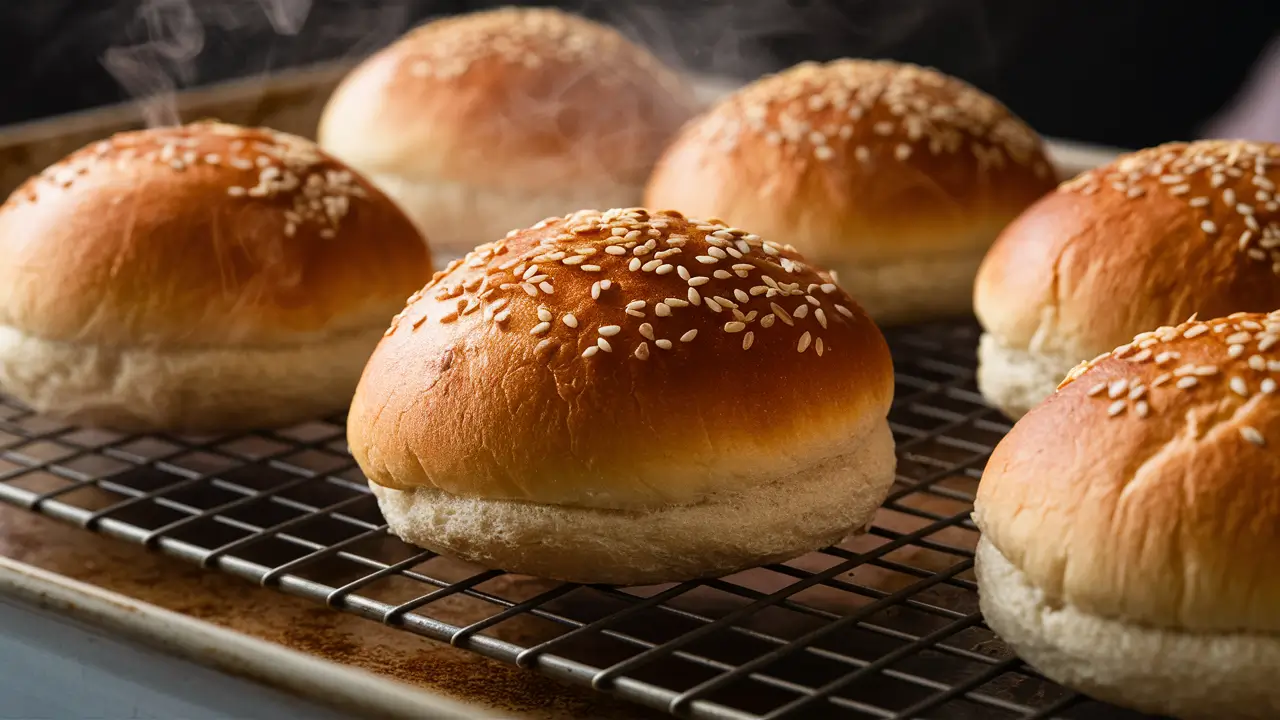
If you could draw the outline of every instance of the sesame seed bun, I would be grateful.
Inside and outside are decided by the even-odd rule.
[[[624,207],[640,203],[643,184],[660,151],[698,106],[692,90],[673,72],[612,28],[556,10],[508,8],[442,19],[421,26],[361,64],[338,87],[325,109],[319,127],[319,144],[363,172],[393,197],[430,238],[437,252],[454,258],[515,228],[584,207]]]
[[[491,567],[571,581],[640,584],[714,575],[789,557],[832,543],[865,526],[892,483],[895,460],[886,418],[893,390],[892,365],[883,335],[849,296],[791,248],[713,221],[690,220],[673,211],[584,211],[546,221],[479,248],[438,275],[396,319],[365,370],[348,417],[351,452],[372,482],[392,531],[409,542]]]
[[[887,62],[841,60],[822,65],[807,63],[749,85],[689,124],[661,158],[645,192],[648,206],[672,206],[693,214],[718,217],[794,245],[816,262],[833,269],[878,322],[901,322],[970,311],[973,278],[979,261],[999,231],[1023,209],[1054,186],[1056,179],[1039,137],[995,100],[958,80],[929,69]]]
[[[343,409],[350,397],[362,367],[390,317],[432,271],[428,250],[410,221],[379,191],[305,140],[274,131],[199,122],[189,126],[123,133],[78,151],[20,187],[0,209],[0,387],[40,412],[82,423],[128,429],[215,431],[284,424]]]
[[[1195,315],[1217,318],[1236,311],[1270,311],[1280,306],[1280,199],[1274,193],[1280,178],[1280,146],[1232,140],[1168,144],[1125,155],[1108,165],[1081,174],[1038,202],[1007,228],[982,264],[975,288],[975,310],[986,332],[980,346],[978,384],[987,399],[1015,418],[1048,396],[1067,371],[1079,362],[1117,346],[1139,332]]]
[[[1276,717],[1280,709],[1280,578],[1274,571],[1280,545],[1280,397],[1276,393],[1280,370],[1280,311],[1267,315],[1238,313],[1222,319],[1162,327],[1072,371],[1056,393],[1021,419],[991,455],[977,494],[974,518],[984,534],[977,561],[981,603],[988,622],[1017,652],[1051,678],[1101,698],[1146,711],[1183,717]]]

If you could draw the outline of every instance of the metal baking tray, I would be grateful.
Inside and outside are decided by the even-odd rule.
[[[34,414],[0,395],[0,500],[379,622],[681,716],[703,718],[843,717],[856,718],[1126,718],[1139,716],[1092,701],[1046,680],[1015,657],[981,621],[972,569],[977,532],[968,517],[983,462],[1010,425],[981,399],[974,385],[976,324],[964,320],[889,330],[896,370],[896,397],[890,417],[899,459],[897,482],[870,533],[796,560],[717,579],[654,587],[626,588],[568,585],[478,568],[405,545],[390,535],[343,441],[343,417],[272,431],[221,437],[123,434],[69,426]],[[210,116],[311,135],[324,99],[346,66],[329,66],[264,80],[235,83],[180,96],[179,106],[185,119]],[[119,107],[0,131],[0,188],[11,187],[74,148],[141,122],[137,107]],[[1106,161],[1112,151],[1055,142],[1053,156],[1067,174]],[[715,97],[731,83],[703,82],[704,96]],[[286,668],[294,661],[283,655],[272,661]]]

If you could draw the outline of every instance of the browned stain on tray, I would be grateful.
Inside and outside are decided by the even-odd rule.
[[[9,506],[0,506],[0,554],[36,567],[332,661],[356,667],[503,713],[539,718],[657,718],[658,713],[579,687],[566,685],[544,676],[318,605],[217,572],[207,570]],[[462,625],[468,620],[465,607],[458,610],[462,617],[451,618],[449,604],[433,604],[433,616]],[[504,637],[518,643],[526,632],[515,622]]]

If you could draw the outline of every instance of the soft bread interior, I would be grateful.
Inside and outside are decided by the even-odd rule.
[[[1143,711],[1186,718],[1280,718],[1280,637],[1263,633],[1194,633],[1150,627],[1089,614],[1048,598],[986,538],[979,541],[976,557],[981,609],[988,623],[1020,656],[1051,679],[1098,698]]]
[[[39,412],[75,423],[124,430],[228,431],[283,426],[341,411],[349,402],[364,365],[384,331],[381,327],[336,335],[311,342],[273,347],[179,348],[153,347],[112,347],[41,339],[7,326],[0,326],[0,388]]]
[[[1058,385],[1079,362],[1089,358],[1070,358],[1010,348],[988,332],[981,335],[978,352],[977,386],[986,399],[1013,420],[1019,418],[1055,392]]]
[[[727,574],[744,568],[788,559],[834,543],[868,525],[893,482],[895,465],[893,438],[886,422],[877,422],[843,454],[788,477],[773,478],[738,491],[720,491],[698,503],[645,510],[615,510],[456,496],[431,487],[402,492],[371,484],[392,532],[412,544],[489,567],[564,581],[639,585]]]

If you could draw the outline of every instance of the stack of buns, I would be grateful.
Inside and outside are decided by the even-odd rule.
[[[425,24],[367,60],[346,77],[327,104],[319,128],[319,144],[367,175],[402,206],[442,253],[454,258],[515,228],[586,207],[624,207],[639,204],[645,179],[666,142],[696,110],[694,92],[681,77],[613,29],[554,9],[505,9],[458,16]]]
[[[699,216],[718,217],[795,246],[815,261],[832,269],[879,323],[894,323],[970,314],[973,283],[978,264],[998,233],[1027,206],[1052,189],[1058,180],[1038,136],[997,101],[963,82],[933,70],[891,62],[840,60],[823,65],[807,63],[748,85],[689,124],[663,155],[647,186],[645,204],[651,207],[674,207]]]
[[[431,275],[430,252],[410,221],[377,189],[306,140],[274,131],[200,122],[189,126],[123,133],[80,150],[17,189],[0,209],[0,388],[41,412],[74,422],[130,430],[222,431],[283,425],[341,411],[348,403],[365,361],[403,299]]]
[[[1164,145],[1125,155],[1111,164],[1079,175],[1039,201],[1006,229],[984,261],[977,278],[974,306],[984,330],[980,351],[979,386],[988,400],[1015,419],[1043,400],[1074,365],[1120,345],[1135,334],[1191,316],[1218,317],[1237,311],[1269,311],[1280,307],[1280,146],[1242,141],[1201,141]]]

